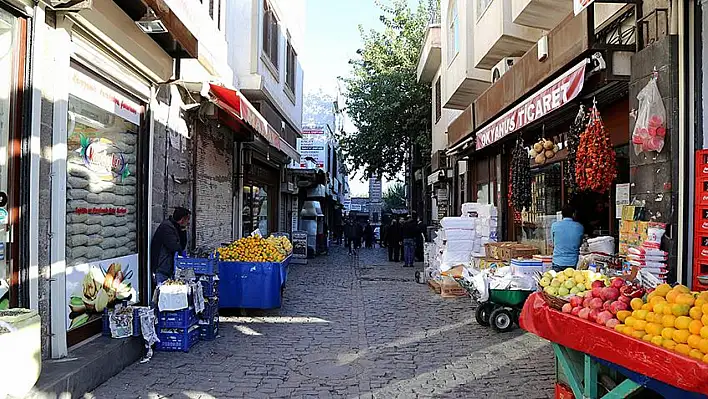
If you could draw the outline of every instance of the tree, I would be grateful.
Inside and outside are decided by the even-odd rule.
[[[384,209],[388,210],[404,208],[406,207],[406,197],[405,188],[404,184],[400,183],[396,183],[390,186],[389,186],[383,196],[384,205]]]
[[[394,0],[390,6],[377,2],[382,11],[380,18],[383,25],[383,31],[372,30],[365,32],[363,27],[359,27],[364,46],[357,51],[357,58],[349,61],[353,71],[350,77],[342,79],[345,87],[346,105],[345,111],[356,128],[357,132],[338,131],[340,144],[345,155],[355,170],[363,167],[366,175],[376,174],[392,178],[402,171],[408,159],[409,150],[415,145],[423,154],[429,155],[431,146],[430,124],[431,116],[431,91],[429,85],[417,82],[417,65],[430,17],[439,5],[437,1],[421,0],[416,11],[409,9],[405,0]]]

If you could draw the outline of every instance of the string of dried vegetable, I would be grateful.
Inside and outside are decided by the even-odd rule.
[[[576,169],[575,167],[577,188],[584,191],[591,191],[599,193],[605,193],[610,189],[616,177],[616,156],[609,137],[601,118],[599,112],[595,106],[590,111],[590,120],[586,129],[581,135],[576,157]]]
[[[568,153],[566,162],[564,164],[564,175],[565,185],[569,194],[573,194],[577,193],[576,174],[576,164],[577,152],[580,142],[580,137],[587,125],[587,115],[584,106],[580,105],[579,111],[573,123],[570,128],[567,139],[567,147]]]
[[[511,193],[511,204],[516,211],[521,211],[525,208],[530,209],[532,200],[531,195],[531,181],[530,162],[527,150],[524,148],[523,141],[519,139],[512,154],[511,174],[510,179],[511,185],[510,189]]]

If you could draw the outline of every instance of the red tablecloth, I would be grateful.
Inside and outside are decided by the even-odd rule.
[[[527,299],[520,316],[520,327],[541,337],[564,346],[602,359],[679,388],[708,395],[708,364],[687,357],[621,334],[613,330],[574,316],[557,311],[549,307],[539,293],[534,293]]]

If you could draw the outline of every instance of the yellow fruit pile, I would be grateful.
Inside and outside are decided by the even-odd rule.
[[[225,247],[221,247],[217,249],[220,259],[224,261],[251,262],[280,262],[285,259],[285,255],[281,253],[273,242],[261,237],[252,236],[242,238]]]
[[[691,292],[688,287],[681,285],[672,288],[667,284],[662,284],[645,297],[647,302],[638,298],[633,299],[630,304],[632,311],[619,311],[616,316],[621,323],[616,326],[615,330],[621,333],[665,348],[704,362],[708,363],[708,291],[700,292]]]
[[[287,257],[292,251],[293,246],[287,237],[281,236],[279,237],[271,236],[266,239],[270,243],[277,249],[280,254]]]

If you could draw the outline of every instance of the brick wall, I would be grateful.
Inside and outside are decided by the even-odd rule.
[[[196,195],[195,219],[196,237],[196,246],[214,248],[223,243],[232,241],[235,235],[233,228],[233,164],[234,142],[232,134],[228,129],[217,128],[213,122],[205,123],[197,122]]]

